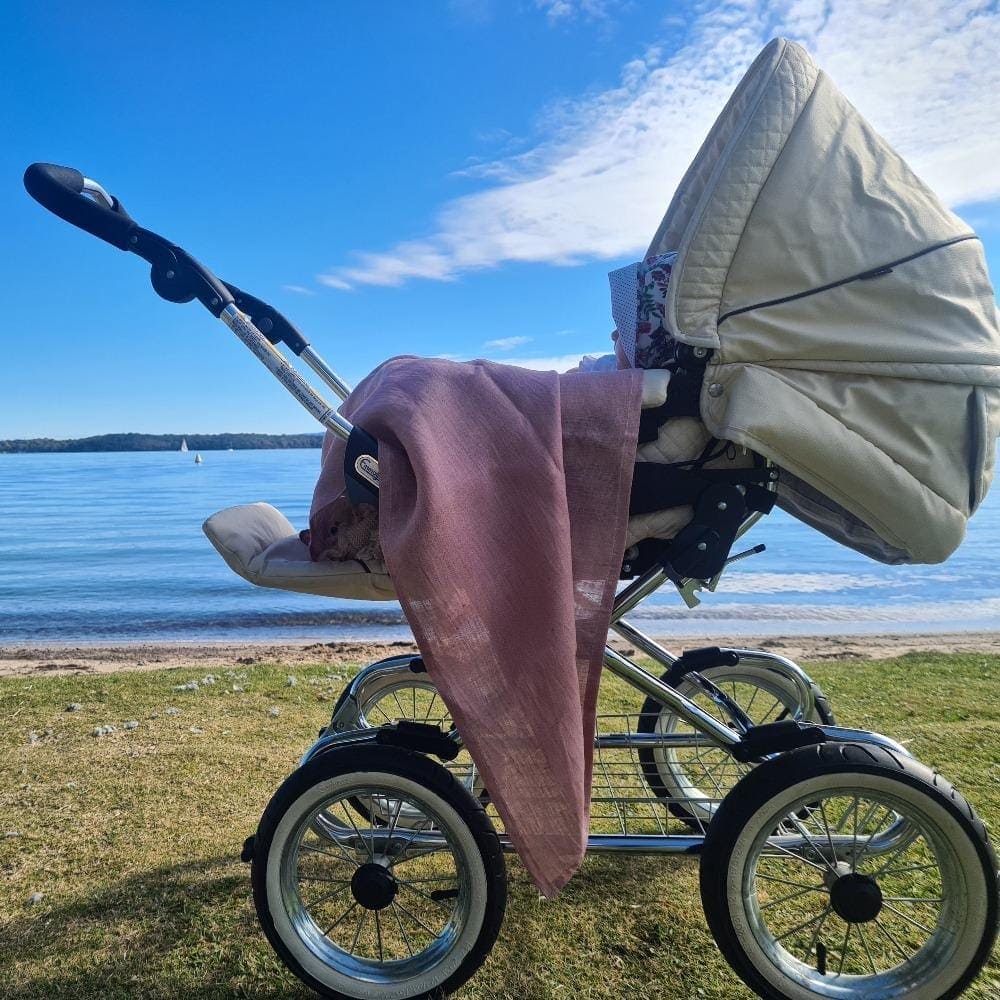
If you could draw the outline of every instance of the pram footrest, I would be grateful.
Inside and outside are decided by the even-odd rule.
[[[258,586],[347,599],[383,601],[397,598],[389,575],[371,572],[359,561],[312,561],[308,548],[300,539],[292,524],[280,511],[265,502],[230,507],[213,515],[202,525],[204,532],[230,568],[240,576]]]

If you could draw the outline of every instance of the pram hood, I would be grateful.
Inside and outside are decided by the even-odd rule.
[[[967,224],[947,209],[871,127],[799,45],[778,38],[767,45],[745,75],[688,169],[649,248],[650,255],[678,249],[666,304],[666,322],[680,342],[713,349],[700,397],[702,417],[713,435],[753,449],[782,467],[778,502],[784,509],[839,541],[883,562],[940,562],[950,555],[964,538],[966,522],[984,496],[992,477],[995,439],[1000,431],[1000,330],[981,244]]]

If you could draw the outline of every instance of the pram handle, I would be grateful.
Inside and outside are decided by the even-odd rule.
[[[47,209],[66,221],[123,250],[129,249],[128,240],[131,233],[137,226],[124,210],[119,201],[76,169],[47,163],[34,163],[25,170],[24,183],[28,193]]]
[[[342,400],[351,389],[320,358],[297,329],[274,308],[233,285],[222,281],[185,251],[158,234],[140,227],[125,211],[118,199],[74,168],[36,162],[25,169],[24,186],[35,200],[59,217],[122,250],[137,254],[151,264],[151,281],[156,294],[170,302],[183,303],[198,299],[213,315],[223,321],[306,410],[326,428],[348,442],[353,465],[345,470],[348,490],[355,502],[377,503],[378,480],[377,441],[341,415],[301,377],[275,345],[283,341],[314,370]]]
[[[168,301],[185,302],[198,298],[216,317],[232,302],[248,315],[273,345],[284,341],[296,355],[301,355],[309,346],[302,334],[279,312],[261,300],[218,278],[184,251],[164,238],[138,225],[127,213],[117,198],[107,193],[102,186],[74,168],[45,163],[34,163],[24,173],[24,184],[29,194],[44,207],[64,220],[120,249],[140,255],[153,266],[152,281],[155,291]]]

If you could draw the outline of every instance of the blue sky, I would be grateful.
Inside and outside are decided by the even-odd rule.
[[[76,166],[115,193],[138,221],[180,243],[227,279],[276,304],[348,380],[356,381],[386,356],[401,353],[504,359],[543,366],[607,348],[610,323],[606,272],[641,255],[679,178],[735,81],[767,38],[782,33],[805,43],[846,93],[984,239],[994,275],[1000,273],[1000,19],[997,4],[968,0],[916,0],[905,5],[857,0],[691,3],[585,0],[460,0],[419,3],[32,3],[7,1],[0,16],[2,147],[0,151],[0,212],[4,221],[4,351],[0,365],[0,437],[73,436],[102,432],[297,431],[312,429],[309,419],[220,325],[196,306],[168,305],[151,293],[143,263],[64,225],[28,200],[19,180],[26,164],[41,159]]]

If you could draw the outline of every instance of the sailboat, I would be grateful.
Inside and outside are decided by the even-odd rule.
[[[182,441],[180,447],[180,452],[185,453],[189,450],[187,445],[186,438],[182,438]]]
[[[200,454],[201,453],[196,453],[195,460],[194,458],[195,464],[202,464],[203,460]]]

